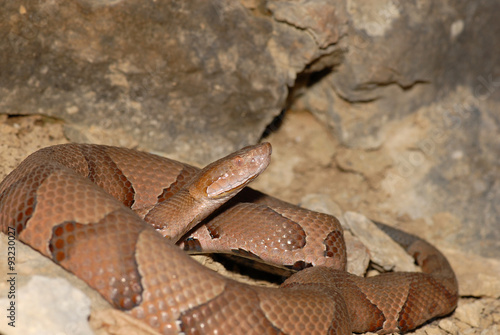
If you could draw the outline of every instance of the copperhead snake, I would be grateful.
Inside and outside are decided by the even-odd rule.
[[[346,257],[342,228],[335,217],[306,210],[245,187],[266,168],[270,161],[271,145],[265,143],[242,149],[201,169],[165,158],[135,150],[98,145],[70,144],[44,148],[27,157],[0,185],[0,223],[3,232],[15,227],[19,239],[85,281],[116,308],[124,311],[163,334],[342,334],[370,331],[382,333],[409,331],[432,318],[453,312],[458,298],[458,286],[453,270],[443,255],[433,246],[419,238],[381,224],[381,228],[406,249],[422,268],[422,273],[390,273],[368,278],[357,277],[345,271]],[[250,286],[226,278],[204,267],[186,255],[179,245],[186,249],[240,251],[263,260],[302,270],[289,277],[279,289]],[[243,235],[249,229],[254,235]]]

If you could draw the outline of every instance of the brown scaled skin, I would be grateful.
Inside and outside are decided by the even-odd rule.
[[[393,273],[366,279],[345,273],[345,247],[340,226],[335,218],[303,209],[247,188],[222,208],[208,217],[193,235],[199,248],[235,248],[266,261],[292,266],[299,264],[314,266],[294,274],[278,289],[249,286],[225,278],[193,261],[173,242],[253,180],[269,164],[270,144],[264,144],[244,149],[200,170],[191,166],[153,155],[128,149],[93,145],[68,144],[41,149],[29,157],[0,184],[0,225],[4,233],[13,228],[18,238],[84,280],[114,306],[164,334],[345,334],[368,331],[386,332],[411,330],[431,318],[449,313],[456,307],[458,289],[455,276],[449,264],[439,251],[424,241],[386,226],[381,226],[422,265],[423,273]],[[171,238],[170,242],[159,234],[157,229]]]
[[[254,179],[268,166],[272,149],[268,142],[257,146],[244,148],[205,167],[180,190],[169,199],[158,204],[150,210],[144,219],[148,223],[158,228],[160,233],[175,243],[185,234],[223,204],[229,200]]]

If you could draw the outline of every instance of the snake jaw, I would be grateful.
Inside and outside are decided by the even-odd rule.
[[[270,163],[270,156],[272,151],[270,143],[264,143],[258,145],[246,147],[207,166],[204,170],[206,170],[205,177],[199,180],[206,182],[205,195],[208,199],[218,200],[232,197],[264,171]]]
[[[225,173],[208,186],[206,190],[207,197],[211,199],[219,199],[231,194],[238,192],[258,176],[258,174],[254,174],[250,176],[246,175],[242,176],[238,174],[233,174]]]

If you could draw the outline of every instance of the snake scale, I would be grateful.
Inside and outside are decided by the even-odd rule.
[[[381,228],[406,249],[423,269],[421,273],[389,273],[365,279],[345,272],[346,258],[342,229],[335,217],[306,210],[250,189],[246,185],[261,173],[270,162],[271,146],[265,143],[244,148],[201,169],[159,156],[129,149],[98,145],[68,144],[44,148],[27,157],[0,185],[0,225],[4,234],[9,228],[16,230],[17,238],[85,281],[114,306],[164,334],[346,334],[369,331],[383,333],[408,331],[435,317],[448,314],[455,309],[458,297],[458,287],[455,275],[447,260],[435,247],[416,237],[381,224]],[[227,279],[192,260],[181,248],[193,250],[230,250],[298,270],[278,288],[255,287]]]

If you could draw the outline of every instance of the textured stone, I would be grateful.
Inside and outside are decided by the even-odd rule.
[[[367,270],[370,260],[370,253],[369,249],[363,244],[357,236],[353,236],[350,231],[344,231],[344,237],[346,245],[347,255],[347,271],[351,273],[355,274],[359,276],[366,276]]]
[[[309,31],[320,48],[324,49],[337,43],[341,36],[345,34],[347,18],[342,1],[333,1],[319,0],[315,1],[307,0],[301,0],[299,1],[270,1],[267,5],[268,9],[272,11],[274,18],[278,21],[282,21],[302,29]]]
[[[336,154],[336,162],[340,169],[361,174],[368,182],[372,187],[378,187],[383,179],[386,171],[392,164],[392,160],[382,152],[378,151],[369,151],[357,149],[349,149],[343,148]]]
[[[439,321],[439,328],[440,328],[446,331],[451,334],[455,334],[458,333],[458,327],[455,323],[448,319],[444,319]]]
[[[324,56],[333,54],[337,43],[345,31],[345,7],[326,1],[274,2],[266,9],[257,4],[228,1],[197,1],[179,4],[171,1],[150,3],[141,1],[103,2],[73,0],[20,5],[9,1],[2,1],[0,33],[5,37],[0,45],[0,93],[4,98],[0,103],[0,113],[21,114],[39,113],[65,120],[65,135],[78,142],[98,142],[126,146],[138,146],[169,154],[176,153],[185,160],[206,163],[228,152],[257,141],[266,127],[284,106],[289,86],[293,86],[297,75],[308,65]],[[269,16],[270,9],[275,16]]]
[[[268,19],[253,16],[239,4],[231,1],[178,3],[174,2],[149,3],[138,1],[99,3],[92,1],[56,1],[45,3],[31,3],[20,8],[19,4],[6,1],[2,4],[2,35],[8,35],[0,45],[2,60],[0,67],[0,94],[5,97],[0,106],[2,112],[13,111],[17,114],[40,113],[64,119],[74,141],[103,141],[103,130],[116,137],[112,143],[131,146],[138,145],[159,151],[172,152],[175,145],[181,147],[191,143],[191,154],[205,160],[221,154],[225,150],[257,141],[266,124],[279,112],[286,97],[287,73],[277,68],[267,48],[274,28]],[[208,150],[211,145],[219,149]],[[257,131],[248,131],[249,127]]]
[[[364,167],[363,172],[382,166],[379,175],[363,174],[372,188],[382,187],[396,203],[394,210],[399,213],[407,213],[413,218],[429,216],[446,211],[454,214],[462,224],[462,229],[454,232],[450,239],[456,239],[467,245],[467,249],[488,257],[499,257],[500,253],[498,222],[500,197],[498,183],[498,149],[500,141],[497,112],[500,99],[500,68],[496,55],[500,54],[500,45],[491,46],[491,40],[500,33],[500,22],[491,14],[500,11],[500,3],[491,0],[472,6],[465,2],[450,0],[436,4],[429,0],[416,3],[379,0],[375,1],[345,1],[348,18],[348,33],[341,43],[346,46],[341,64],[321,73],[322,77],[312,76],[313,83],[296,102],[296,108],[307,108],[332,130],[347,148],[347,157],[374,155],[390,163],[381,166],[372,158]],[[349,171],[359,172],[360,168],[352,169],[347,162],[345,153],[337,157],[338,166]],[[483,241],[481,247],[475,242],[479,239]]]
[[[490,39],[500,30],[500,23],[490,14],[499,10],[498,2],[491,0],[474,6],[458,1],[450,0],[436,4],[429,0],[413,3],[384,0],[370,1],[356,1],[350,0],[345,2],[349,19],[345,53],[342,66],[334,69],[319,85],[315,85],[305,96],[303,102],[328,123],[346,145],[367,148],[377,148],[384,141],[386,126],[391,120],[398,119],[412,113],[418,107],[428,103],[443,93],[451,91],[460,84],[469,85],[482,96],[499,95],[494,73],[499,70],[495,55],[500,47],[495,44],[496,52],[490,49]],[[482,27],[488,27],[486,34]],[[478,52],[478,50],[490,50],[487,52]],[[459,65],[461,71],[455,71]]]
[[[41,276],[33,276],[26,285],[16,287],[18,299],[16,299],[17,317],[15,328],[8,326],[6,322],[0,323],[0,331],[5,334],[47,335],[68,332],[78,332],[78,334],[87,335],[93,334],[88,324],[87,320],[90,313],[90,299],[83,293],[69,284],[65,279],[59,278],[49,278]],[[7,306],[10,300],[6,298],[0,298],[0,305]]]
[[[460,303],[455,312],[456,317],[462,321],[473,327],[479,327],[481,320],[481,314],[485,307],[482,301],[476,301],[474,302],[464,303]]]
[[[441,249],[448,258],[460,282],[460,294],[466,296],[483,297],[500,298],[500,260],[492,258],[488,258],[469,253],[441,247]]]
[[[302,198],[299,204],[301,207],[318,212],[327,214],[335,216],[339,221],[343,219],[342,216],[343,212],[339,205],[332,200],[325,194],[308,194]]]
[[[361,240],[361,241],[369,250],[371,260],[382,267],[386,270],[407,271],[416,271],[413,258],[407,254],[401,246],[400,246],[384,233],[374,224],[364,216],[361,214],[353,212],[346,212],[344,215],[344,219],[347,226],[350,231]]]

